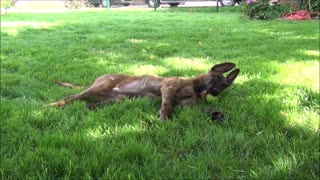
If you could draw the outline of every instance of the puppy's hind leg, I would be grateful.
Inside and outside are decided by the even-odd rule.
[[[127,96],[122,94],[112,93],[114,92],[110,92],[106,93],[102,93],[99,97],[98,95],[98,101],[93,103],[87,103],[87,108],[91,110],[93,110],[106,104],[118,102],[126,98],[127,98]]]
[[[55,83],[59,85],[64,87],[68,87],[74,89],[75,88],[79,88],[82,86],[79,86],[68,83],[56,80],[54,80],[54,84]]]
[[[70,102],[75,100],[84,98],[90,95],[88,92],[88,90],[86,90],[80,93],[69,96],[58,101],[50,104],[48,105],[58,107],[63,106]]]
[[[75,101],[73,100],[83,99],[87,97],[95,95],[99,95],[102,91],[109,91],[109,89],[107,88],[101,88],[101,86],[92,86],[87,89],[77,94],[71,95],[56,102],[50,104],[51,106],[55,106],[58,107],[63,106],[70,102]]]
[[[104,75],[97,78],[93,84],[87,89],[77,94],[69,96],[58,101],[50,104],[48,105],[53,106],[57,106],[55,107],[63,106],[68,103],[75,100],[82,99],[86,98],[87,97],[95,95],[99,96],[102,92],[107,93],[111,91],[118,83],[122,78],[123,76]]]

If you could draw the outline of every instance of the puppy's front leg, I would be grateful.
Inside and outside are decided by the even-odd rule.
[[[175,89],[173,87],[167,86],[165,86],[161,88],[161,103],[160,116],[159,120],[163,121],[164,120],[168,119],[172,111],[173,105],[173,100],[175,92]]]

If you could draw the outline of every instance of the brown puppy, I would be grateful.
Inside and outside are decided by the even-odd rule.
[[[236,66],[232,63],[223,63],[213,66],[209,72],[191,78],[171,77],[159,77],[146,75],[144,76],[135,76],[120,74],[103,75],[97,78],[90,87],[80,93],[72,95],[50,104],[52,106],[63,106],[72,101],[80,99],[84,100],[91,96],[95,96],[97,99],[97,103],[92,104],[89,106],[94,107],[104,104],[108,102],[118,101],[127,97],[143,96],[152,97],[156,97],[161,96],[160,120],[164,120],[168,118],[172,111],[174,105],[194,105],[198,103],[199,99],[204,98],[209,94],[216,96],[223,90],[230,86],[238,75],[240,71],[239,69],[235,69],[224,78],[223,73],[230,71]],[[78,86],[58,81],[54,81],[63,86],[71,87],[72,88]]]

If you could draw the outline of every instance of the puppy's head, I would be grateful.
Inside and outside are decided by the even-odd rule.
[[[238,75],[240,71],[239,69],[235,69],[234,70],[235,64],[233,63],[224,63],[220,64],[214,65],[208,73],[208,75],[204,80],[205,89],[204,92],[206,94],[210,94],[214,96],[216,96],[222,91],[231,85]],[[229,71],[231,71],[226,77],[223,74]],[[233,71],[230,70],[234,69]]]

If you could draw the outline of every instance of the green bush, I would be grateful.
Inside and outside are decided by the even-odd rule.
[[[245,15],[253,19],[263,19],[261,20],[273,19],[279,17],[283,14],[287,12],[289,12],[289,8],[285,6],[279,5],[270,5],[269,0],[259,0],[255,2],[254,2],[244,5],[243,12]]]
[[[303,9],[305,9],[312,12],[320,12],[320,0],[312,0],[308,1],[304,1],[302,8]]]
[[[1,8],[4,8],[5,9],[5,13],[7,14],[7,10],[12,7],[15,3],[15,0],[4,0],[6,1],[1,1]]]
[[[65,6],[68,8],[74,9],[78,9],[86,7],[93,7],[93,5],[89,2],[86,0],[65,0]]]

